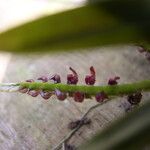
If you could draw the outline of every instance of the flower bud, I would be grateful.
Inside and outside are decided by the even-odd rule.
[[[22,93],[26,93],[28,90],[28,88],[24,87],[19,87],[19,90],[18,91]]]
[[[39,95],[39,91],[35,90],[32,90],[30,89],[27,94],[31,95],[33,97],[37,97]]]
[[[116,81],[120,79],[121,78],[117,76],[113,78],[111,78],[109,79],[108,84],[109,85],[117,85],[119,83]]]
[[[76,102],[80,102],[80,103],[84,101],[85,94],[77,91],[77,92],[74,93],[73,96],[74,94],[74,99]]]
[[[102,92],[96,94],[95,98],[97,102],[102,102],[109,97],[107,95],[106,93],[102,91]]]
[[[59,91],[61,90],[56,89],[55,92],[55,94],[59,100],[64,101],[65,100],[67,96],[66,93]]]
[[[70,67],[69,69],[71,70],[73,74],[68,74],[67,77],[67,84],[77,84],[78,80],[78,76],[75,70]]]
[[[85,83],[88,85],[94,85],[96,80],[96,79],[95,75],[96,77],[95,72],[93,65],[92,67],[91,65],[90,70],[91,75],[86,75],[85,79]]]
[[[47,100],[48,99],[52,96],[52,93],[50,92],[45,91],[41,91],[40,93],[41,97]]]
[[[56,74],[51,77],[49,79],[54,81],[54,83],[61,83],[61,80],[60,75]]]

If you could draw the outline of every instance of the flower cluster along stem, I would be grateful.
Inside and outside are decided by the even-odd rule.
[[[28,88],[34,90],[52,91],[55,91],[55,89],[58,89],[63,92],[69,92],[73,93],[77,91],[85,93],[89,95],[93,96],[98,93],[103,91],[104,92],[109,96],[113,96],[126,95],[137,92],[140,91],[138,92],[146,91],[150,91],[150,80],[142,80],[144,81],[139,81],[137,82],[124,84],[116,85],[97,86],[87,85],[73,85],[58,83],[59,84],[54,84],[46,82],[47,83],[35,82],[22,82],[18,84],[22,87]]]

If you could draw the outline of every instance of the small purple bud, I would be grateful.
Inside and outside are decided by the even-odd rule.
[[[22,93],[26,93],[28,90],[28,88],[24,87],[19,87],[19,90],[18,91]]]
[[[96,94],[95,98],[97,102],[102,102],[109,97],[107,95],[106,93],[102,91],[102,92]]]
[[[67,77],[67,84],[77,84],[78,80],[78,76],[75,70],[70,67],[69,69],[71,70],[73,74],[68,74]]]
[[[31,95],[33,97],[37,97],[39,95],[39,91],[35,90],[29,90],[27,94]]]
[[[80,102],[80,103],[84,101],[85,94],[77,91],[77,92],[74,93],[73,96],[74,94],[74,99],[76,102]]]
[[[93,66],[92,67],[91,65],[90,70],[91,75],[86,75],[85,79],[85,83],[88,85],[94,85],[96,80],[95,70]]]
[[[36,80],[42,80],[42,82],[48,82],[48,78],[45,76],[41,76],[43,77],[40,77]]]
[[[56,74],[51,77],[49,79],[54,81],[54,83],[61,83],[61,80],[60,75]]]
[[[142,98],[142,94],[139,92],[137,92],[137,93],[129,95],[128,96],[127,101],[128,99],[128,102],[132,105],[136,105],[140,103]]]
[[[33,79],[30,79],[26,80],[26,82],[34,82],[34,80]]]
[[[117,76],[113,78],[111,78],[109,79],[108,84],[111,85],[117,85],[119,83],[116,81],[120,79],[121,78]]]
[[[52,96],[52,93],[50,92],[45,91],[41,91],[40,93],[41,97],[47,100],[48,99]]]
[[[55,92],[55,94],[59,100],[64,101],[65,100],[67,96],[66,93],[59,91],[61,90],[56,89]]]

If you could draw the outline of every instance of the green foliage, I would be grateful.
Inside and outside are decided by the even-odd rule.
[[[150,102],[146,104],[132,113],[127,115],[127,116],[122,118],[104,130],[96,135],[93,139],[86,144],[81,147],[80,150],[126,150],[140,150],[148,148],[149,150],[150,145],[149,141],[150,137]]]
[[[0,49],[9,51],[14,52],[37,52],[49,51],[53,52],[55,51],[66,50],[91,47],[112,44],[140,43],[138,44],[144,43],[149,47],[148,39],[150,38],[149,34],[150,18],[150,6],[148,0],[144,0],[140,2],[133,0],[121,0],[123,1],[115,0],[108,0],[106,1],[101,1],[95,5],[91,4],[72,10],[41,18],[36,20],[17,27],[13,29],[7,31],[0,34]]]

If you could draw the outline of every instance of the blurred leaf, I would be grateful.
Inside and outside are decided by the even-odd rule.
[[[104,45],[111,44],[140,43],[148,43],[150,36],[149,32],[150,18],[150,6],[147,0],[140,1],[130,0],[121,0],[123,1],[115,0],[107,0],[99,3],[89,4],[85,6],[53,15],[47,16],[25,24],[9,30],[0,34],[0,49],[9,51],[14,52],[32,52],[37,51],[41,52],[46,51],[67,50],[74,49],[85,48]]]
[[[115,150],[135,150],[150,149],[150,102],[149,102],[130,114],[129,113],[126,117],[122,118],[113,124],[108,128],[99,133],[86,144],[81,147],[80,150],[110,150],[108,149]]]

